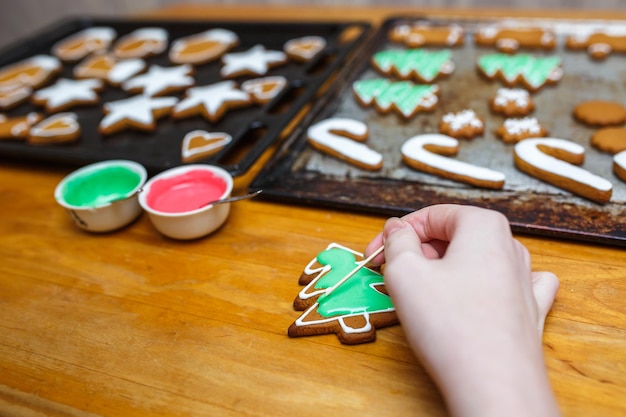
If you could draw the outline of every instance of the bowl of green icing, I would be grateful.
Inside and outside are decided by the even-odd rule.
[[[130,160],[109,160],[88,165],[70,173],[57,186],[54,193],[56,201],[67,210],[76,225],[82,229],[94,232],[104,232],[118,229],[128,224],[138,217],[142,210],[138,202],[137,195],[147,179],[146,169],[140,164]]]

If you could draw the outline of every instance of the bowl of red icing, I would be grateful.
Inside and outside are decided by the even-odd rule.
[[[176,239],[194,239],[208,235],[218,229],[226,220],[230,211],[230,203],[216,204],[209,204],[214,201],[230,197],[233,186],[232,176],[225,170],[216,166],[197,164],[191,164],[174,168],[164,171],[148,180],[139,196],[139,203],[146,212],[155,228],[164,235]]]

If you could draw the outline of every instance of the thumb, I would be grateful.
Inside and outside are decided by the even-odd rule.
[[[553,273],[547,272],[532,272],[532,283],[534,296],[538,307],[538,329],[541,335],[542,334],[545,320],[550,310],[559,287],[559,280]]]
[[[411,224],[400,218],[389,218],[385,224],[383,230],[383,243],[385,246],[385,258],[387,263],[391,262],[405,254],[412,256],[410,257],[425,258],[424,254],[422,250],[421,243],[417,234]]]

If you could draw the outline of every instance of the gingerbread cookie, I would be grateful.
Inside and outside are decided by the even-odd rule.
[[[118,39],[113,47],[112,52],[115,57],[120,59],[139,58],[144,58],[160,54],[167,48],[169,35],[165,29],[154,27],[144,27],[136,30]]]
[[[573,115],[575,119],[589,126],[600,127],[618,125],[620,125],[626,122],[626,109],[622,104],[610,101],[596,100],[591,100],[580,103],[576,105],[573,111]]]
[[[139,95],[124,99],[106,103],[103,108],[105,115],[99,125],[99,132],[106,135],[130,128],[149,131],[155,129],[157,120],[169,114],[178,101],[176,97],[151,97],[143,95]]]
[[[97,79],[92,79],[76,80],[63,78],[58,80],[55,84],[39,90],[32,95],[32,102],[35,104],[45,106],[46,111],[51,112],[55,112],[67,109],[77,105],[86,105],[98,103],[99,99],[98,92],[104,88],[102,81]]]
[[[195,130],[186,134],[182,143],[182,161],[186,163],[192,162],[206,158],[217,153],[231,142],[233,138],[229,134],[220,132],[218,133],[210,133],[203,130]]]
[[[81,132],[76,113],[59,113],[48,117],[30,128],[27,139],[28,143],[38,145],[66,143],[76,141],[79,137]]]
[[[504,143],[516,143],[524,139],[533,138],[544,137],[548,135],[548,131],[542,126],[540,124],[536,118],[532,117],[524,117],[526,118],[514,119],[506,119],[502,125],[496,129],[496,133]]]
[[[76,66],[73,71],[74,77],[80,79],[91,78],[100,79],[107,82],[112,85],[117,86],[121,85],[123,82],[144,71],[147,65],[143,59],[126,59],[120,60],[109,54],[97,54],[87,58]]]
[[[173,67],[164,67],[157,65],[151,66],[147,72],[136,76],[126,81],[122,84],[122,88],[126,91],[132,93],[142,93],[149,96],[158,96],[167,94],[185,89],[195,84],[195,79],[191,76],[193,73],[193,66],[186,64]]]
[[[484,122],[472,109],[466,109],[459,112],[452,112],[443,115],[439,124],[440,133],[457,138],[471,139],[484,133]]]
[[[479,57],[477,61],[477,68],[480,74],[490,80],[498,79],[510,88],[520,84],[531,91],[538,91],[547,84],[553,84],[558,82],[563,76],[563,71],[561,67],[561,60],[557,57],[536,57],[526,54],[521,54],[511,55],[497,53],[499,54],[490,54]]]
[[[31,95],[33,91],[31,87],[24,85],[15,84],[11,84],[0,88],[0,110],[8,110],[15,107],[20,104],[27,100]]]
[[[318,36],[306,36],[301,38],[291,39],[285,43],[283,49],[287,56],[295,61],[306,62],[311,60],[324,50],[327,44],[325,38]]]
[[[355,344],[373,342],[376,337],[376,329],[396,324],[398,321],[393,304],[385,289],[382,274],[365,266],[337,287],[332,288],[357,267],[357,259],[362,260],[362,254],[332,242],[328,247],[307,264],[299,280],[300,285],[306,285],[294,302],[294,309],[304,312],[289,326],[288,337],[300,337],[335,333],[343,344]]]
[[[586,50],[590,57],[597,60],[603,60],[613,52],[626,53],[626,31],[623,26],[603,30],[591,31],[579,31],[566,39],[566,47],[573,50]]]
[[[421,83],[432,83],[441,77],[451,74],[456,67],[451,59],[451,51],[447,50],[435,51],[431,51],[423,49],[412,49],[410,50],[387,50],[378,52],[373,55],[371,63],[374,68],[381,73],[387,76],[395,76],[403,80],[408,80],[412,79]]]
[[[275,98],[284,89],[287,84],[287,78],[283,76],[268,76],[270,77],[258,78],[244,81],[241,86],[241,89],[249,94],[252,100],[260,104],[264,104],[269,102]]]
[[[388,38],[393,42],[403,43],[410,48],[418,48],[424,46],[440,46],[451,47],[463,45],[464,41],[463,37],[464,33],[460,25],[454,24],[443,26],[435,26],[428,22],[417,22],[413,24],[401,24],[394,27],[389,33]]]
[[[234,47],[239,43],[239,38],[234,32],[225,29],[217,28],[204,31],[204,32],[181,38],[173,42],[169,52],[169,58],[173,63],[180,64],[193,64],[195,65],[207,63],[217,59]]]
[[[185,97],[176,105],[173,111],[173,117],[178,118],[185,118],[201,114],[204,118],[213,123],[221,119],[228,110],[248,106],[251,102],[250,96],[245,92],[237,88],[235,81],[223,81],[214,84],[198,87],[193,87],[187,90]]]
[[[263,45],[257,45],[244,52],[228,53],[222,57],[223,66],[220,71],[221,76],[227,78],[232,78],[244,75],[265,75],[271,68],[285,64],[287,61],[287,55],[281,51],[266,50]]]
[[[493,189],[501,189],[505,182],[505,175],[497,171],[477,166],[464,162],[445,157],[455,155],[458,151],[459,143],[457,139],[443,134],[422,134],[410,138],[402,145],[401,150],[403,161],[409,166],[414,169],[444,178],[472,185],[477,187]]]
[[[31,127],[42,120],[42,115],[32,112],[24,116],[10,117],[0,114],[0,139],[23,139],[27,137]]]
[[[507,117],[516,117],[525,116],[534,110],[534,101],[527,90],[518,88],[511,89],[507,88],[499,88],[497,91],[496,96],[490,100],[490,108],[494,113],[501,114]]]
[[[613,160],[613,171],[617,177],[621,179],[622,181],[626,182],[626,151],[622,151],[614,155]]]
[[[54,44],[52,48],[52,53],[63,61],[77,61],[92,53],[106,50],[110,45],[117,35],[116,31],[110,27],[91,27],[82,30]]]
[[[383,164],[383,158],[381,154],[373,150],[363,143],[366,139],[368,135],[368,128],[364,123],[353,119],[343,118],[331,118],[319,122],[309,128],[307,132],[308,142],[312,147],[322,152],[366,170],[379,170]]]
[[[601,151],[616,154],[622,151],[626,150],[626,128],[622,127],[602,128],[594,133],[591,139],[591,145]]]
[[[514,150],[514,161],[517,168],[529,175],[590,200],[600,203],[605,203],[610,200],[612,193],[612,184],[605,179],[577,166],[583,163],[585,155],[585,148],[574,142],[557,138],[533,138],[524,140],[516,144]]]
[[[539,27],[525,27],[495,26],[493,25],[480,28],[474,37],[476,44],[482,46],[495,46],[499,51],[507,53],[515,53],[521,48],[552,50],[556,45],[556,37],[552,30]]]
[[[409,81],[393,82],[386,79],[369,79],[354,81],[352,88],[354,97],[361,106],[366,107],[374,106],[379,113],[386,114],[393,111],[400,115],[406,119],[410,119],[418,113],[424,111],[433,111],[438,103],[439,86],[435,85],[421,85],[415,84]]]
[[[56,74],[61,71],[62,67],[61,63],[57,58],[47,55],[37,55],[13,64],[0,68],[0,89],[11,88],[18,86],[27,86],[34,89],[38,88],[50,80]]]

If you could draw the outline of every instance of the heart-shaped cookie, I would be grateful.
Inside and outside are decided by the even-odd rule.
[[[221,132],[210,133],[203,130],[195,130],[186,134],[182,143],[182,153],[181,153],[183,162],[190,162],[205,158],[214,154],[229,144],[232,140],[232,138],[229,134]]]
[[[254,101],[259,103],[264,104],[274,99],[283,89],[287,84],[287,79],[283,76],[268,76],[270,77],[257,78],[245,81],[241,84],[241,89],[249,94]]]
[[[304,37],[298,38],[287,41],[284,46],[284,50],[290,58],[295,59],[293,60],[304,62],[309,61],[319,54],[326,46],[327,42],[323,37],[317,36],[306,36]]]
[[[70,142],[76,140],[80,135],[80,126],[75,113],[66,112],[55,114],[45,119],[34,126],[30,130],[28,138],[28,142],[34,144],[49,144]]]

